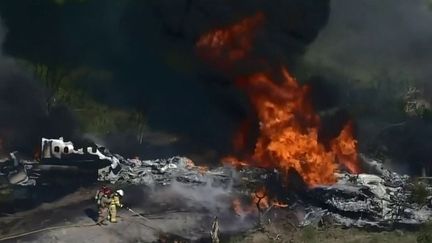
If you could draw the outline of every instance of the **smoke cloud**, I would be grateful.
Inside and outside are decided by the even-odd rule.
[[[18,150],[25,154],[32,155],[40,142],[40,138],[44,136],[64,134],[64,136],[71,135],[74,125],[74,120],[67,109],[63,107],[57,107],[48,114],[46,107],[44,90],[40,86],[37,80],[33,79],[32,75],[19,65],[14,58],[4,54],[0,47],[0,138],[2,142],[1,152],[4,154],[14,150]],[[0,44],[3,44],[7,31],[4,25],[0,21]]]
[[[237,215],[233,209],[233,200],[241,198],[246,195],[241,194],[234,188],[230,185],[226,186],[216,186],[210,179],[206,185],[195,186],[190,184],[185,184],[174,181],[172,184],[162,187],[148,188],[140,186],[134,186],[125,189],[125,193],[128,195],[126,203],[132,207],[139,208],[150,214],[159,214],[158,210],[165,212],[187,212],[200,215],[198,220],[204,225],[210,226],[215,216],[218,217],[222,231],[227,232],[243,230],[247,229],[257,223],[257,212],[251,211],[244,215]],[[254,206],[248,197],[250,205]]]
[[[429,1],[425,0],[383,0],[379,1],[365,0],[332,0],[331,5],[331,13],[328,24],[322,31],[314,43],[309,46],[303,58],[304,64],[316,74],[339,85],[340,95],[344,99],[338,105],[348,107],[355,115],[361,149],[370,153],[384,154],[386,159],[390,159],[389,165],[404,173],[419,174],[422,167],[430,167],[430,143],[425,142],[431,135],[431,123],[426,119],[408,118],[403,112],[403,98],[409,85],[413,85],[424,91],[423,98],[430,103],[432,70],[430,66],[432,59],[432,50],[429,46],[432,39],[432,9]]]
[[[328,24],[323,30],[315,42],[309,48],[304,58],[307,63],[327,68],[336,73],[353,80],[367,81],[385,75],[392,79],[400,80],[402,78],[419,81],[425,83],[432,78],[432,71],[430,64],[432,57],[432,49],[428,47],[432,38],[432,10],[427,0],[415,0],[409,1],[401,0],[363,1],[353,0],[333,0],[331,4],[331,13]]]
[[[79,67],[83,66],[109,71],[113,78],[103,83],[91,82],[81,85],[84,90],[98,101],[109,106],[142,111],[150,128],[179,136],[178,150],[169,153],[194,154],[205,152],[225,155],[231,152],[231,138],[241,121],[251,116],[251,110],[246,97],[232,85],[230,80],[203,64],[196,55],[195,44],[199,36],[213,29],[232,24],[246,17],[262,12],[267,17],[262,31],[256,39],[256,56],[269,60],[269,65],[293,64],[326,24],[329,13],[329,1],[299,0],[277,0],[273,1],[245,0],[230,2],[215,0],[198,1],[188,0],[118,1],[114,0],[94,0],[83,3],[68,2],[60,6],[47,1],[36,4],[30,0],[19,2],[14,1],[0,2],[0,10],[10,30],[4,45],[6,53],[31,62],[63,67]],[[93,18],[96,12],[101,14],[99,18]],[[217,161],[216,155],[210,160]]]

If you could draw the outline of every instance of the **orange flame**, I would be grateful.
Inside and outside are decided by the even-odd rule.
[[[249,166],[250,164],[237,158],[233,156],[227,156],[223,158],[222,159],[222,163],[224,163],[226,165],[230,165],[236,168],[241,168]]]
[[[208,166],[196,166],[198,171],[201,175],[205,175],[209,170]]]
[[[234,211],[236,215],[241,216],[243,216],[242,217],[252,213],[256,211],[256,208],[253,207],[253,205],[249,205],[247,206],[243,205],[240,199],[237,198],[232,201],[232,206]]]
[[[337,162],[342,164],[351,172],[356,173],[360,171],[358,166],[356,141],[353,137],[351,124],[347,125],[341,132],[339,136],[332,141],[328,150],[318,139],[318,133],[320,126],[320,118],[315,112],[308,98],[309,88],[299,84],[295,78],[290,75],[286,68],[282,68],[281,72],[256,72],[245,77],[236,77],[237,85],[247,93],[259,119],[260,134],[256,142],[253,154],[249,159],[243,161],[231,156],[224,159],[225,162],[238,166],[248,165],[269,168],[276,168],[283,174],[293,167],[302,177],[308,185],[335,183],[334,173],[338,168]],[[239,65],[252,50],[252,39],[264,18],[261,13],[245,19],[229,27],[212,31],[202,36],[197,43],[198,51],[204,59],[211,61],[220,68],[219,62],[223,62],[231,68],[222,67],[223,71],[231,70],[234,65]],[[244,146],[246,137],[243,131],[234,138],[236,150]]]
[[[262,23],[264,19],[264,15],[261,13],[257,13],[256,15],[246,18],[235,24],[226,28],[218,29],[210,32],[200,37],[196,45],[198,49],[198,54],[206,60],[212,62],[219,67],[227,67],[226,62],[234,62],[245,58],[252,48],[252,40],[255,35],[256,30]]]
[[[257,205],[260,209],[265,209],[270,207],[270,205],[268,197],[264,186],[253,193],[251,193],[252,201],[254,205]]]
[[[271,208],[269,207],[278,208],[284,208],[288,207],[288,205],[279,201],[274,199],[272,200],[269,199],[266,189],[263,187],[252,193],[251,194],[251,201],[249,205],[243,205],[240,199],[234,199],[232,203],[233,209],[237,215],[242,216],[244,216],[248,214],[255,213],[258,211],[258,206],[260,211],[262,211]]]
[[[185,164],[186,168],[187,168],[191,170],[195,170],[202,175],[206,174],[207,173],[209,169],[208,166],[203,166],[197,165],[191,160],[186,160],[186,166]]]
[[[334,155],[331,151],[327,151],[324,146],[318,140],[319,117],[314,112],[307,98],[308,88],[304,86],[300,86],[294,78],[290,76],[286,69],[283,69],[280,85],[273,81],[270,75],[262,73],[251,76],[242,81],[256,110],[260,123],[260,135],[257,140],[253,157],[253,161],[258,166],[270,168],[276,168],[283,173],[288,171],[289,168],[293,168],[302,176],[306,183],[311,185],[320,184],[329,184],[335,181],[334,174],[336,167]]]
[[[278,208],[284,208],[288,207],[288,205],[279,201],[275,199],[269,199],[266,188],[264,187],[262,187],[253,193],[251,193],[252,203],[260,208],[260,210],[266,209],[271,207]]]
[[[338,137],[333,140],[331,145],[334,152],[335,152],[339,162],[343,164],[347,168],[350,173],[358,174],[361,171],[359,166],[357,154],[357,141],[352,138],[353,131],[353,126],[350,121],[343,129]]]

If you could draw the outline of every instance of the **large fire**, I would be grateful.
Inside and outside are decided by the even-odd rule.
[[[357,152],[356,141],[353,137],[351,123],[345,126],[338,137],[332,140],[330,146],[327,147],[319,141],[318,134],[320,126],[320,118],[315,112],[308,97],[309,87],[299,84],[295,78],[290,75],[287,69],[282,67],[278,70],[269,71],[255,70],[242,77],[233,76],[238,86],[247,93],[258,117],[260,133],[257,140],[253,154],[247,158],[241,160],[234,157],[228,157],[224,160],[238,166],[248,165],[269,168],[276,168],[282,173],[286,173],[290,168],[294,168],[302,177],[308,185],[329,184],[335,181],[334,173],[341,164],[352,173],[358,173]],[[207,60],[213,60],[215,64],[223,63],[231,67],[227,69],[225,65],[222,70],[226,71],[232,69],[246,59],[253,58],[245,55],[251,51],[254,34],[264,20],[263,14],[257,14],[231,26],[211,31],[200,38],[197,44],[198,51]],[[235,136],[235,146],[237,150],[245,143],[245,133],[242,125],[242,131]]]

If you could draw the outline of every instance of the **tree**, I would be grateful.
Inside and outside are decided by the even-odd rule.
[[[47,88],[48,92],[46,99],[46,105],[47,111],[49,114],[51,110],[55,105],[56,101],[56,97],[65,79],[66,75],[64,69],[60,68],[51,68],[46,65],[37,63],[33,67],[33,71],[35,76],[40,80],[41,80],[45,87]]]
[[[136,130],[136,134],[137,140],[139,143],[140,144],[142,144],[144,137],[146,129],[146,121],[145,117],[143,113],[139,111],[137,111],[133,113],[133,121],[135,125]]]

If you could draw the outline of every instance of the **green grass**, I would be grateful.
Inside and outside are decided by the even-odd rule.
[[[146,123],[144,114],[139,111],[110,106],[102,102],[95,99],[82,87],[77,84],[81,83],[94,81],[100,83],[107,82],[112,79],[112,74],[106,70],[99,70],[88,67],[74,67],[76,68],[57,66],[50,66],[38,63],[31,63],[20,59],[20,63],[33,74],[38,81],[45,87],[48,92],[46,104],[48,113],[52,107],[59,105],[65,105],[71,109],[75,114],[80,126],[81,132],[97,134],[106,134],[112,132],[123,131],[130,131],[138,134],[146,128]]]

